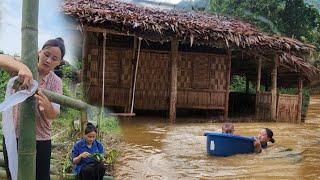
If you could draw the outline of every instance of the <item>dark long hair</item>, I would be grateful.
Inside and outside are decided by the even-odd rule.
[[[85,130],[85,135],[94,131],[95,132],[97,133],[97,129],[96,128],[92,123],[88,122],[86,127]]]
[[[265,128],[267,135],[270,139],[271,144],[272,143],[275,143],[275,140],[273,138],[273,131],[271,129],[267,128]]]
[[[58,37],[59,38],[51,39],[45,42],[42,48],[42,50],[47,48],[48,47],[58,47],[60,49],[61,53],[61,58],[62,60],[65,54],[65,49],[64,40],[62,38]]]

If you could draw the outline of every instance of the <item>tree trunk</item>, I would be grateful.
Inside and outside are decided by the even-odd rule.
[[[20,115],[20,131],[18,155],[18,180],[27,179],[35,179],[36,168],[35,164],[36,160],[36,148],[35,117],[35,104],[34,97],[29,97],[22,105]],[[21,56],[22,60],[30,69],[33,73],[34,79],[37,79],[37,70],[38,44],[38,10],[39,4],[38,0],[23,0],[22,15],[22,25],[21,29],[22,35],[22,41]]]

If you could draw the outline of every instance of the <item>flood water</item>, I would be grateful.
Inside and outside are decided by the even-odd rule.
[[[212,157],[207,155],[206,150],[206,138],[202,135],[207,131],[221,131],[221,123],[178,123],[172,126],[165,123],[165,119],[160,119],[149,117],[137,118],[121,121],[122,131],[124,139],[121,156],[116,167],[116,179],[231,179],[320,179],[320,170],[319,166],[320,158],[320,96],[312,98],[306,122],[302,124],[272,123],[235,123],[236,134],[247,136],[256,136],[260,128],[268,127],[272,129],[275,135],[276,143],[264,151],[260,154],[253,154],[239,155],[228,157]],[[185,119],[177,119],[181,122]]]

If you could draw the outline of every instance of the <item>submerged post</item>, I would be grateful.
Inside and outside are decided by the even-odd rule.
[[[277,54],[274,58],[274,62],[272,71],[271,76],[271,108],[271,120],[276,121],[277,119],[276,114],[277,110],[277,76],[278,60],[278,56]]]
[[[303,91],[303,79],[301,78],[299,78],[298,87],[298,106],[297,119],[297,123],[301,123],[302,107]]]
[[[176,118],[176,111],[177,93],[177,69],[178,53],[179,41],[176,39],[172,39],[171,42],[171,79],[170,98],[170,102],[169,115],[169,119],[170,123],[174,123]]]
[[[262,61],[260,57],[258,61],[257,75],[256,90],[256,100],[255,109],[256,115],[256,119],[259,119],[259,105],[258,107],[259,100],[261,79],[261,65]]]
[[[224,120],[227,121],[228,119],[228,115],[229,99],[229,94],[230,90],[229,90],[231,74],[231,52],[229,49],[227,59],[226,79],[226,85],[225,89],[226,87],[225,99],[224,116]]]
[[[35,113],[35,101],[33,96],[22,103],[20,114],[20,124],[19,133],[20,135],[18,144],[18,180],[29,179],[35,179],[36,169],[36,152]],[[23,0],[22,13],[22,24],[21,28],[22,38],[21,58],[23,62],[27,65],[32,72],[34,79],[37,79],[37,70],[38,44],[38,10],[39,4],[38,0]]]

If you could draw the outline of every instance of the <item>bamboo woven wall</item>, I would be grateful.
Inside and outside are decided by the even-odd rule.
[[[212,109],[224,109],[226,88],[227,67],[226,60],[227,56],[223,55],[210,54],[198,53],[189,53],[183,52],[178,60],[178,82],[177,107],[184,108]]]
[[[260,120],[270,120],[271,118],[271,92],[261,92],[257,95],[257,99],[258,117],[256,117]]]
[[[160,110],[164,110],[168,109],[169,105],[169,97],[170,79],[169,81],[170,74],[169,69],[170,56],[168,52],[151,51],[147,50],[143,50],[140,54],[139,64],[138,69],[136,85],[135,99],[135,103],[134,107],[139,109]]]
[[[213,109],[224,109],[226,88],[226,76],[227,72],[226,61],[226,56],[221,55],[197,53],[180,53],[178,60],[178,82],[177,107],[182,108]],[[135,99],[135,103],[134,107],[138,109],[163,110],[167,110],[169,106],[170,90],[170,53],[162,51],[142,50],[140,54],[136,85]],[[128,49],[113,48],[106,50],[105,89],[105,104],[109,106],[127,106],[129,101],[130,79],[133,75],[131,63],[132,59],[132,50]],[[102,86],[102,69],[103,65],[102,58],[102,47],[90,46],[88,52],[88,61],[87,68],[85,73],[88,78],[87,82],[89,102],[98,104],[101,102]]]
[[[281,94],[278,96],[277,115],[277,121],[282,122],[284,122],[297,123],[298,117],[297,119],[298,111],[298,103],[299,97],[300,96],[296,95]]]
[[[132,63],[132,50],[128,49],[106,49],[106,54],[105,77],[105,104],[111,106],[124,106],[128,104],[130,86],[130,80],[132,72],[131,61]],[[102,59],[103,55],[103,51],[101,47],[90,46],[89,49],[87,58],[89,63],[87,65],[86,74],[88,78],[86,84],[89,102],[93,104],[98,104],[101,102],[102,92],[102,81],[103,63]]]

